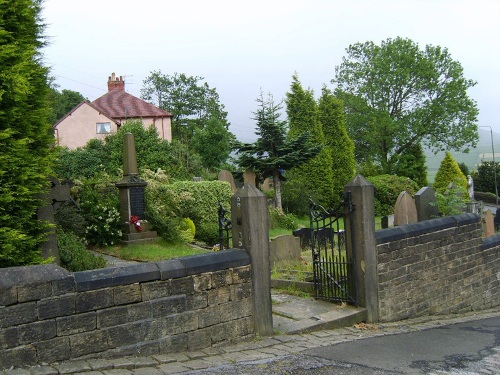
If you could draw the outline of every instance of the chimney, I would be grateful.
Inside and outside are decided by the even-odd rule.
[[[115,75],[115,73],[112,73],[110,77],[108,77],[108,92],[115,91],[124,91],[125,83],[121,75],[118,79]]]

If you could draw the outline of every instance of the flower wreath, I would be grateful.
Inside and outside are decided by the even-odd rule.
[[[143,231],[138,217],[134,215],[131,215],[130,219],[130,223],[134,225],[135,229],[139,232]]]

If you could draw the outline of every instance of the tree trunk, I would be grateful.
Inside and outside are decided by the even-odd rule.
[[[282,209],[281,190],[281,182],[279,176],[279,171],[274,171],[273,174],[273,182],[275,193],[275,208],[279,210],[281,213]]]

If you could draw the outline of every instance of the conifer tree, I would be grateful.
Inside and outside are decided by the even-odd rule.
[[[435,181],[433,187],[436,192],[441,194],[445,193],[451,182],[457,187],[466,191],[467,189],[467,178],[463,174],[457,162],[452,156],[450,152],[446,152],[445,157],[442,161],[435,177]]]
[[[301,214],[307,213],[310,198],[319,204],[329,208],[333,203],[333,189],[332,162],[331,152],[325,146],[317,156],[300,166],[295,166],[285,174],[287,181],[284,191],[284,198],[287,208],[294,213]],[[296,74],[292,78],[292,84],[286,98],[286,108],[289,124],[289,137],[296,137],[306,132],[310,132],[313,143],[324,146],[325,138],[319,118],[318,106],[311,90],[304,90]]]
[[[0,156],[0,267],[41,263],[39,245],[44,239],[46,224],[36,220],[37,209],[40,205],[39,195],[47,188],[51,162],[50,144],[54,141],[49,119],[47,67],[42,67],[40,49],[44,44],[42,34],[43,26],[40,19],[40,0],[17,0],[15,1],[3,1],[0,8],[0,147],[1,151]]]
[[[281,180],[283,179],[282,172],[294,166],[298,166],[306,162],[317,155],[322,148],[322,145],[314,144],[311,141],[310,133],[304,132],[296,137],[287,137],[287,122],[280,119],[280,105],[275,103],[273,98],[270,94],[266,100],[261,92],[257,101],[259,106],[256,112],[254,113],[257,124],[257,129],[256,134],[258,138],[255,143],[247,144],[242,144],[237,147],[237,153],[240,154],[239,161],[240,166],[244,168],[251,168],[263,179],[272,176],[275,193],[275,208],[282,211],[281,194]]]
[[[348,135],[346,127],[346,120],[342,101],[334,96],[332,92],[324,86],[322,89],[322,94],[319,100],[319,119],[325,136],[326,146],[331,155],[332,162],[333,196],[333,203],[335,206],[341,202],[344,188],[348,181],[354,177],[355,171],[354,143]]]

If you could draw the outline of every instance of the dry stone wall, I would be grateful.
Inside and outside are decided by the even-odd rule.
[[[227,250],[221,252],[205,254],[154,263],[143,263],[130,266],[71,273],[55,265],[43,265],[0,269],[0,369],[60,361],[78,358],[106,358],[125,355],[167,353],[188,350],[195,350],[228,343],[235,339],[254,335],[254,324],[252,310],[252,287],[250,259],[245,250]]]
[[[500,235],[482,239],[481,220],[477,214],[465,214],[458,216],[439,218],[393,228],[376,231],[378,266],[378,306],[380,321],[391,321],[426,315],[455,313],[492,308],[500,305]]]

